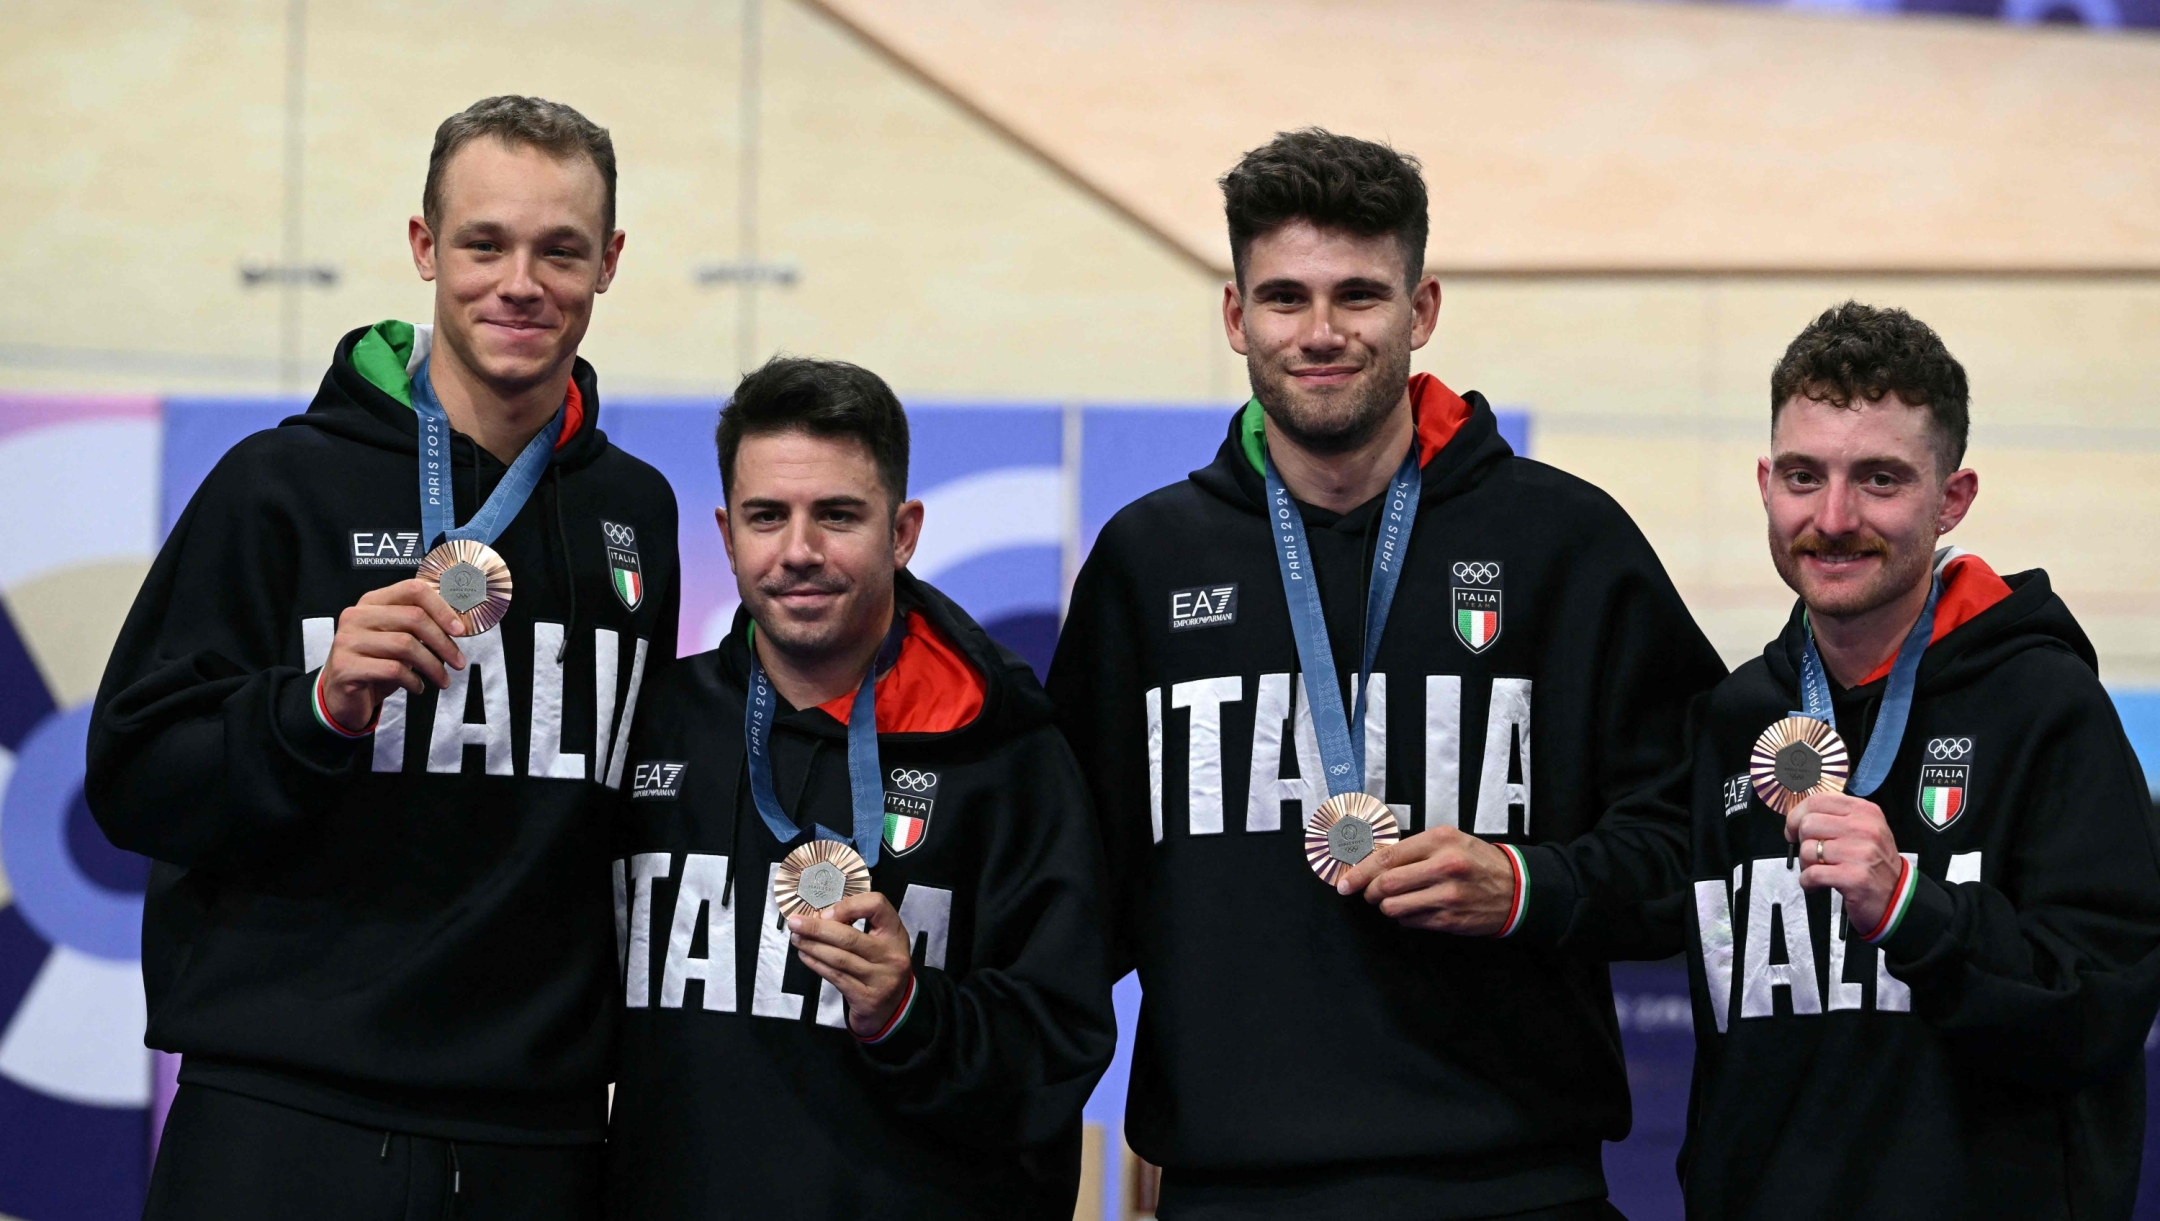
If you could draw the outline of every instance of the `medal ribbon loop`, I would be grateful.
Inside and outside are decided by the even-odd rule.
[[[419,422],[418,472],[422,533],[428,549],[452,539],[468,539],[491,546],[523,507],[542,476],[565,424],[561,410],[527,443],[489,497],[464,527],[457,527],[451,476],[451,432],[448,417],[431,387],[430,358],[423,360],[412,380],[412,405]]]
[[[1895,656],[1879,712],[1863,756],[1844,789],[1848,794],[1865,798],[1884,782],[1897,754],[1908,721],[1915,692],[1919,663],[1932,638],[1935,610],[1944,585],[1938,563],[1924,607]],[[1792,715],[1813,718],[1833,727],[1836,723],[1830,685],[1809,623],[1805,631],[1800,678],[1805,709]]]
[[[1363,790],[1366,775],[1363,733],[1371,673],[1403,567],[1422,488],[1418,444],[1414,441],[1386,491],[1367,600],[1363,654],[1353,714],[1346,717],[1314,568],[1300,512],[1270,457],[1264,460],[1270,526],[1330,797]]]
[[[878,665],[874,658],[855,696],[847,726],[847,756],[852,812],[852,835],[845,835],[814,823],[814,838],[850,843],[868,866],[877,866],[883,833],[884,803],[875,712],[875,681]],[[745,720],[747,766],[753,802],[766,826],[784,846],[804,834],[782,809],[774,786],[769,750],[770,733],[778,710],[778,697],[757,656],[753,629],[750,647],[750,678]]]

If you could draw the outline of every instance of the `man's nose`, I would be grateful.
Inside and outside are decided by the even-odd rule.
[[[1840,477],[1831,481],[1817,507],[1815,524],[1818,531],[1827,536],[1836,537],[1852,534],[1862,525],[1857,502],[1858,490],[1852,483]]]
[[[514,253],[509,266],[509,272],[497,289],[502,296],[516,300],[531,300],[541,296],[541,289],[537,279],[533,274],[533,255],[524,251]]]
[[[1347,338],[1335,325],[1332,310],[1328,303],[1322,301],[1315,303],[1299,336],[1300,348],[1309,354],[1332,354],[1340,351],[1346,346]]]
[[[780,559],[783,565],[792,569],[815,569],[823,566],[822,536],[813,523],[800,516],[789,522],[785,535]]]

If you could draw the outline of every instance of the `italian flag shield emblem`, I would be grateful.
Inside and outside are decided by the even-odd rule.
[[[928,823],[925,819],[887,811],[884,836],[886,847],[896,855],[906,853],[920,844]]]
[[[1939,830],[1946,828],[1958,818],[1965,808],[1969,764],[1929,764],[1922,767],[1917,804],[1919,812],[1931,828]]]
[[[606,556],[610,571],[610,583],[619,600],[630,610],[635,610],[641,605],[644,592],[635,532],[631,526],[602,520],[601,524]]]
[[[890,772],[885,792],[884,845],[887,852],[895,856],[904,855],[920,846],[925,837],[934,806],[939,780],[936,772],[897,766]]]
[[[1501,629],[1502,595],[1500,590],[1459,587],[1453,589],[1453,616],[1456,633],[1463,644],[1473,652],[1482,652],[1495,641]]]

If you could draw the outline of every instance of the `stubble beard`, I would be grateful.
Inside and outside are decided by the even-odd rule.
[[[1412,352],[1404,335],[1404,342],[1375,350],[1375,358],[1358,382],[1325,399],[1302,395],[1290,374],[1262,360],[1256,347],[1247,355],[1248,378],[1272,425],[1307,453],[1325,456],[1352,452],[1379,435],[1406,391]]]

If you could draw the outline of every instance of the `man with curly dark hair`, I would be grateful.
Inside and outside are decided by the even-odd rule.
[[[1823,313],[1793,341],[1771,377],[1772,452],[1757,464],[1775,568],[1800,597],[1782,634],[1707,696],[1693,720],[1693,887],[1668,906],[1674,949],[1689,948],[1699,1058],[1682,1172],[1691,1217],[2128,1217],[2136,1191],[2146,1106],[2142,1045],[2160,1002],[2160,853],[2144,778],[2097,673],[2093,648],[2040,569],[1999,577],[1979,557],[1940,544],[1974,505],[1979,476],[1962,466],[1968,431],[1967,376],[1935,332],[1909,314],[1849,302]]]
[[[1381,144],[1305,129],[1252,151],[1222,179],[1235,276],[1221,296],[1227,342],[1247,360],[1252,389],[1212,465],[1125,508],[1104,530],[1078,580],[1048,686],[1096,800],[1110,866],[1115,970],[1138,969],[1145,989],[1125,1132],[1134,1149],[1163,1168],[1163,1218],[1594,1218],[1609,1215],[1600,1144],[1626,1135],[1630,1106],[1606,966],[1635,936],[1585,900],[1593,892],[1648,897],[1683,885],[1684,794],[1661,798],[1657,780],[1679,768],[1685,705],[1724,673],[1645,540],[1618,505],[1588,483],[1513,454],[1485,400],[1409,368],[1436,325],[1442,290],[1424,268],[1428,200],[1417,162]]]

